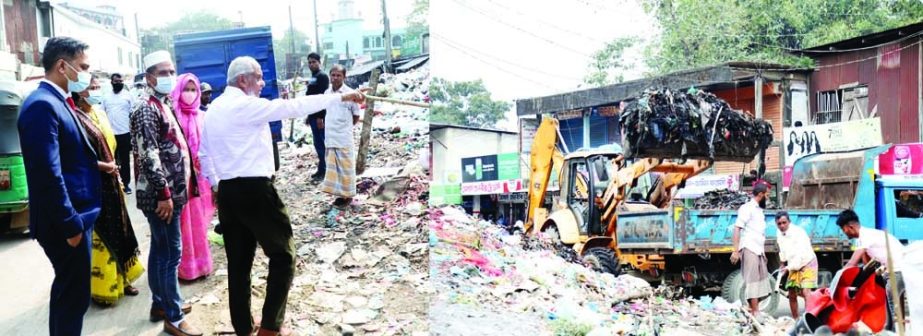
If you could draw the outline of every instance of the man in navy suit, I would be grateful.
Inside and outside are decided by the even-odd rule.
[[[45,76],[37,90],[28,96],[22,105],[18,123],[30,197],[30,230],[51,262],[55,272],[50,298],[50,335],[80,335],[84,317],[90,302],[90,271],[91,231],[100,211],[101,183],[96,154],[84,130],[73,113],[76,108],[69,92],[84,91],[90,84],[89,63],[84,51],[89,48],[85,43],[66,37],[54,37],[47,41],[42,58]]]

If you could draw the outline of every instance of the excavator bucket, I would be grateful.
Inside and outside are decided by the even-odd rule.
[[[698,90],[688,92],[665,89],[649,89],[627,106],[620,116],[623,137],[622,146],[629,158],[694,159],[721,161],[750,162],[773,142],[773,132],[771,124],[763,120],[756,119],[742,112],[733,110],[725,101],[710,93]]]

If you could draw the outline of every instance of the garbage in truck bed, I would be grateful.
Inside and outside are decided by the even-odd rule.
[[[751,162],[760,151],[768,147],[773,140],[773,131],[770,123],[732,109],[725,101],[710,93],[692,88],[686,91],[678,91],[663,88],[659,89],[648,89],[626,107],[619,116],[623,134],[622,145],[628,157],[648,157],[702,159],[721,161]]]

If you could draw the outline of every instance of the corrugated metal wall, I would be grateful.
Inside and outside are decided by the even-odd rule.
[[[40,67],[40,48],[38,41],[36,10],[36,1],[4,1],[4,8],[4,19],[7,42],[10,48],[11,53],[15,54],[20,61]]]
[[[763,119],[769,121],[772,125],[774,132],[774,140],[781,141],[782,135],[782,120],[783,100],[782,95],[772,91],[770,86],[764,86],[763,113]],[[717,91],[713,93],[728,102],[732,108],[750,113],[751,115],[755,115],[755,106],[753,96],[753,86],[733,90]],[[730,162],[715,162],[714,169],[716,174],[733,174],[748,173],[750,170],[758,168],[758,160],[752,162],[747,164]],[[766,172],[777,171],[781,170],[780,163],[780,152],[778,146],[772,146],[767,151],[766,164],[767,162]]]
[[[906,41],[871,49],[817,57],[818,70],[811,75],[810,84],[810,109],[812,117],[817,111],[817,93],[823,91],[837,90],[841,85],[855,83],[869,86],[868,106],[869,112],[877,106],[877,114],[881,119],[883,141],[887,143],[920,142],[919,117],[919,63],[920,57],[919,48],[915,46],[921,40],[912,39]]]

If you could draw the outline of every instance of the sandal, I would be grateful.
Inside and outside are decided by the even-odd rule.
[[[124,294],[130,296],[135,296],[139,295],[140,292],[141,291],[136,288],[132,286],[126,286],[124,289]]]

